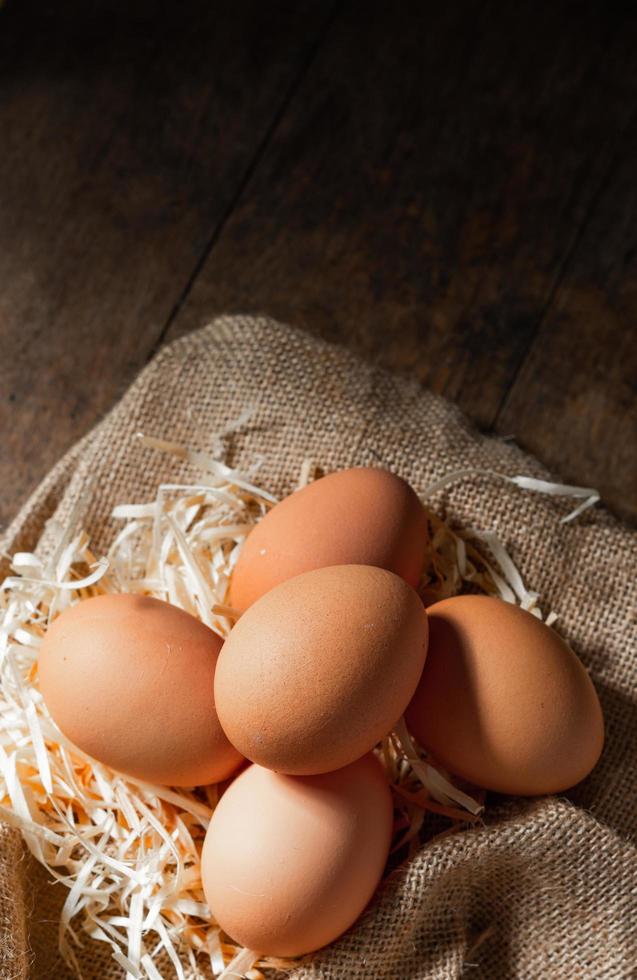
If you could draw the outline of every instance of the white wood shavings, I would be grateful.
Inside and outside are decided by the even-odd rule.
[[[221,974],[225,968],[225,963],[221,941],[220,929],[216,928],[208,931],[206,944],[213,976],[217,976]]]
[[[37,688],[37,654],[46,628],[66,608],[94,594],[129,592],[164,598],[199,617],[224,638],[238,615],[226,604],[229,581],[246,536],[277,500],[251,480],[260,459],[243,475],[218,458],[225,440],[250,419],[248,412],[218,435],[211,455],[159,439],[141,437],[145,446],[169,452],[199,467],[202,479],[190,484],[162,483],[153,500],[117,506],[112,515],[124,523],[104,556],[95,556],[78,519],[85,503],[79,500],[66,526],[48,525],[57,540],[47,561],[24,551],[13,556],[11,576],[0,585],[0,818],[20,829],[31,852],[68,891],[59,927],[60,950],[73,967],[84,934],[109,945],[115,960],[130,977],[166,978],[166,956],[177,978],[201,974],[205,961],[216,976],[262,976],[258,969],[288,969],[294,964],[240,950],[226,940],[208,911],[201,885],[199,862],[202,842],[219,795],[216,786],[193,791],[156,786],[122,776],[84,756],[56,729]],[[427,603],[455,594],[467,586],[516,602],[540,616],[539,597],[527,587],[507,551],[493,532],[454,530],[428,510],[430,547],[419,591]],[[457,785],[416,746],[402,722],[378,750],[402,811],[396,846],[415,848],[426,808],[456,820],[478,820],[483,801]],[[523,489],[572,496],[590,506],[594,492],[517,477],[505,477]],[[428,496],[454,480],[475,475],[475,471],[458,471],[429,488]],[[298,485],[305,486],[317,472],[313,461],[304,460]],[[488,547],[488,561],[478,548]],[[549,625],[558,617],[550,612]]]
[[[305,458],[302,463],[297,486],[297,490],[303,489],[305,487],[312,481],[315,468],[311,459]]]
[[[114,515],[125,522],[105,557],[96,559],[90,552],[88,536],[76,525],[57,529],[58,541],[48,562],[23,552],[13,557],[12,575],[0,587],[0,815],[21,829],[30,850],[68,890],[60,925],[60,947],[71,966],[82,931],[111,946],[114,958],[130,977],[159,977],[158,956],[169,955],[176,976],[184,976],[180,955],[206,955],[205,932],[218,933],[218,926],[210,918],[201,887],[198,855],[217,795],[154,786],[118,775],[84,756],[55,728],[37,688],[37,652],[45,627],[68,605],[100,593],[135,592],[167,598],[210,623],[221,635],[226,635],[232,623],[225,601],[231,571],[245,537],[270,506],[270,495],[250,492],[250,482],[220,464],[215,469],[215,485],[163,485],[153,502],[117,507]],[[220,974],[233,951],[226,946],[216,964]]]
[[[54,581],[29,577],[7,577],[0,585],[0,589],[13,589],[22,587],[27,585],[40,584],[48,585],[54,589],[71,590],[75,591],[96,584],[108,569],[108,560],[105,558],[99,561],[96,568],[87,576],[75,580],[67,581]]]
[[[30,700],[25,709],[25,717],[28,725],[35,754],[38,771],[42,785],[48,794],[53,792],[51,771],[44,741],[35,706],[33,700]]]
[[[242,948],[236,955],[228,965],[220,976],[220,980],[229,980],[229,978],[242,978],[258,961],[260,957],[258,953],[246,948]]]
[[[450,780],[432,765],[421,758],[408,732],[404,719],[401,718],[395,727],[393,734],[401,751],[409,763],[413,771],[434,799],[446,806],[460,806],[475,815],[479,815],[484,808],[480,803],[454,785]]]
[[[154,965],[152,958],[149,954],[145,954],[141,960],[141,964],[143,967],[149,980],[163,980],[162,976]]]
[[[539,597],[539,593],[531,592],[527,589],[517,568],[496,534],[490,531],[477,531],[473,530],[471,535],[485,542],[496,559],[500,568],[504,574],[507,583],[513,591],[517,600],[522,607],[529,610],[533,609]]]
[[[41,571],[42,569],[42,562],[38,557],[30,553],[14,553],[11,563],[14,570],[18,571],[22,568],[29,568]]]
[[[600,494],[596,489],[555,483],[521,475],[510,476],[489,469],[467,468],[452,471],[430,485],[423,494],[427,499],[440,490],[464,479],[482,476],[503,480],[521,488],[553,496],[570,498],[583,501],[575,509],[561,519],[560,523],[567,523],[572,521],[583,512],[592,506],[600,500]]]
[[[195,467],[211,475],[216,480],[212,485],[225,483],[243,490],[255,497],[264,499],[273,504],[277,502],[277,498],[269,493],[246,480],[243,475],[216,459],[210,454],[185,447],[175,443],[138,433],[138,437],[141,443],[147,447],[170,453],[182,459],[187,460]]]

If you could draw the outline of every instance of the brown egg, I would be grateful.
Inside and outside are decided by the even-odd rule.
[[[429,606],[430,640],[427,660],[418,689],[406,713],[407,726],[425,748],[450,771],[484,788],[510,794],[533,795],[562,791],[584,778],[596,764],[603,746],[603,719],[597,694],[583,665],[559,635],[531,614],[499,599],[483,596],[459,596]]]
[[[298,956],[329,944],[354,923],[370,900],[380,880],[388,855],[392,830],[392,797],[382,769],[373,755],[367,755],[343,769],[322,775],[306,777],[285,776],[254,765],[245,770],[231,785],[216,808],[206,836],[202,856],[202,878],[205,895],[212,912],[224,931],[236,942],[267,956]]]
[[[427,650],[427,617],[417,593],[394,573],[367,565],[343,565],[314,570],[286,581],[263,596],[238,621],[221,650],[215,678],[215,700],[221,724],[232,742],[245,757],[271,769],[292,774],[314,774],[342,767],[370,750],[395,725],[416,689]]]
[[[154,783],[188,786],[211,783],[228,777],[242,760],[223,733],[214,707],[214,674],[221,641],[215,633],[191,615],[161,600],[133,595],[106,595],[85,600],[62,613],[47,631],[39,656],[39,684],[47,707],[58,727],[81,751],[123,773]]]
[[[365,564],[384,568],[394,572],[416,588],[423,565],[427,541],[426,515],[418,498],[407,482],[387,471],[373,468],[354,468],[331,474],[290,495],[273,508],[248,536],[231,579],[229,599],[231,605],[242,612],[273,587],[290,578],[312,569],[343,564]]]

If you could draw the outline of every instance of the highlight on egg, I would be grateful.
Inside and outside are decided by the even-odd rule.
[[[306,775],[335,770],[361,757],[389,733],[414,694],[426,658],[428,633],[427,616],[419,596],[404,580],[390,571],[366,565],[340,565],[312,570],[282,583],[261,597],[237,622],[221,650],[215,676],[215,702],[222,728],[239,752],[255,763],[283,773]]]
[[[338,771],[307,777],[290,777],[253,765],[235,779],[216,807],[203,846],[201,867],[203,888],[212,913],[223,929],[236,942],[262,955],[287,957],[305,955],[333,941],[354,923],[371,899],[385,868],[392,834],[393,806],[388,782],[377,759],[371,753]]]
[[[368,467],[358,467],[331,473],[280,501],[252,530],[243,547],[231,579],[229,601],[233,608],[243,611],[269,590],[288,579],[313,569],[344,564],[363,564],[384,568],[397,574],[415,588],[424,564],[428,538],[426,513],[418,497],[406,481],[386,470]]]
[[[428,608],[430,635],[428,653],[421,680],[404,718],[411,732],[436,761],[453,773],[484,789],[525,796],[559,792],[568,789],[586,777],[597,762],[603,748],[604,726],[600,702],[588,673],[573,651],[552,629],[530,613],[501,599],[480,595],[462,595],[440,601]]]
[[[110,594],[87,599],[65,610],[49,627],[40,650],[38,668],[40,689],[50,714],[64,735],[86,754],[120,772],[148,782],[178,786],[203,785],[228,778],[243,760],[222,731],[214,705],[214,673],[222,641],[213,631],[190,614],[159,599],[130,594]]]

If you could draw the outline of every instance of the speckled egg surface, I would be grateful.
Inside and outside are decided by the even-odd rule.
[[[273,508],[248,536],[232,576],[229,599],[231,605],[242,612],[262,595],[285,580],[312,569],[341,564],[368,564],[393,571],[415,587],[422,569],[427,545],[427,524],[424,510],[414,491],[404,480],[385,470],[373,468],[354,468],[333,473],[288,496]]]
[[[534,795],[561,791],[576,784],[590,772],[602,751],[604,733],[602,713],[596,692],[584,666],[558,634],[530,613],[499,599],[485,596],[457,596],[429,606],[430,639],[427,660],[418,689],[405,715],[408,726],[424,747],[451,772],[483,788],[519,795]]]
[[[231,741],[244,756],[259,764],[281,772],[299,774],[325,772],[346,765],[370,750],[393,727],[412,697],[421,673],[427,650],[427,617],[417,593],[394,573],[367,565],[341,565],[313,570],[282,583],[251,606],[233,628],[220,654],[215,680],[215,700],[221,723]]]
[[[154,598],[121,594],[89,598],[63,612],[48,629],[38,659],[39,684],[48,710],[63,733],[82,751],[118,771],[150,782],[186,786],[215,782],[231,775],[242,759],[229,742],[219,724],[214,705],[214,673],[222,641],[213,631],[183,610]]]
[[[392,830],[392,798],[386,779],[374,755],[368,755],[339,771],[311,777],[289,777],[254,765],[245,770],[225,792],[213,815],[202,852],[202,878],[207,902],[223,929],[238,943],[265,955],[298,956],[326,945],[352,925],[368,903],[381,878],[388,854]]]

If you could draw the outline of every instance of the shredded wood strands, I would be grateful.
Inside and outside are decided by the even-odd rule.
[[[242,948],[231,961],[220,976],[220,980],[229,980],[229,978],[241,978],[247,975],[254,965],[259,959],[259,954],[247,948]]]
[[[229,579],[246,535],[277,499],[254,484],[253,471],[241,473],[219,460],[225,437],[248,421],[247,413],[217,437],[212,455],[141,434],[141,444],[189,460],[203,475],[197,484],[162,484],[152,502],[119,505],[112,515],[124,522],[105,556],[96,560],[78,520],[81,501],[65,528],[57,527],[57,544],[46,561],[31,553],[14,554],[11,575],[0,586],[0,817],[20,830],[32,854],[68,890],[59,925],[59,946],[66,960],[77,968],[75,952],[84,934],[110,945],[113,957],[130,978],[165,978],[167,961],[178,979],[205,975],[261,977],[260,969],[290,969],[292,962],[260,958],[227,942],[209,913],[200,883],[200,848],[217,798],[215,786],[191,791],[150,785],[120,775],[84,756],[66,741],[50,718],[37,687],[37,653],[47,626],[67,607],[95,594],[127,592],[145,594],[169,601],[199,618],[224,638],[238,615],[226,603]],[[481,535],[491,557],[486,560],[467,532],[455,532],[429,512],[431,547],[420,590],[427,603],[457,593],[466,584],[526,606],[538,616],[537,595],[527,590],[509,556],[494,535]],[[479,819],[483,801],[458,786],[414,745],[403,723],[379,749],[401,807],[398,843],[416,847],[426,808],[458,821]],[[305,486],[314,474],[314,463],[305,461],[298,486]]]
[[[479,477],[487,477],[505,481],[522,489],[533,491],[553,496],[570,498],[582,501],[576,508],[560,519],[560,523],[569,523],[582,513],[600,500],[600,494],[596,489],[555,483],[521,475],[510,476],[490,469],[467,468],[455,470],[450,472],[428,487],[424,495],[427,499],[443,488],[464,479]]]
[[[483,805],[453,784],[446,773],[429,762],[422,758],[408,732],[404,719],[401,718],[393,732],[392,737],[398,747],[400,754],[409,764],[411,770],[428,792],[431,798],[442,805],[434,808],[439,812],[444,812],[444,808],[456,808],[453,816],[464,819],[465,815],[457,807],[463,808],[473,815],[478,817],[483,811]],[[427,806],[427,801],[418,797],[425,808],[432,808]],[[415,795],[412,802],[416,802]]]
[[[34,554],[16,553],[11,574],[0,587],[0,817],[21,830],[31,852],[68,891],[60,922],[60,948],[66,960],[77,969],[75,951],[83,932],[111,946],[114,959],[133,978],[164,976],[167,956],[177,977],[202,976],[205,959],[215,975],[220,976],[239,951],[222,939],[204,901],[198,856],[216,799],[215,787],[191,792],[150,785],[119,775],[83,755],[67,742],[50,718],[37,688],[36,656],[46,627],[64,608],[92,595],[133,591],[168,600],[200,618],[224,637],[236,615],[225,603],[228,580],[245,536],[274,500],[237,473],[207,457],[206,476],[200,485],[160,485],[154,502],[116,507],[114,514],[126,522],[105,556],[97,562],[89,547],[89,536],[75,525],[58,529],[58,543],[46,564]],[[280,961],[250,959],[244,954],[237,966],[257,979],[256,965],[280,968]]]
[[[463,588],[469,587],[520,605],[538,618],[543,619],[542,612],[538,605],[539,594],[526,588],[520,573],[508,552],[496,533],[492,531],[468,530],[454,530],[427,508],[430,539],[430,547],[418,589],[427,605],[458,594]],[[557,619],[557,614],[551,611],[545,620],[549,626]],[[474,539],[486,546],[481,550],[473,543]]]

